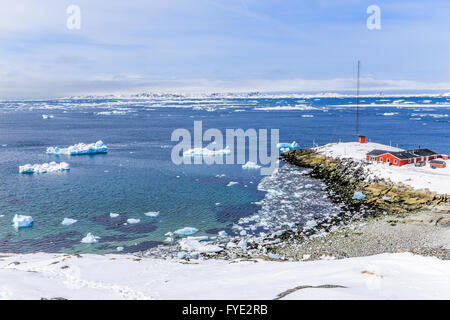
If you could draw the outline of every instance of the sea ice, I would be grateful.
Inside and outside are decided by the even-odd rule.
[[[77,220],[75,219],[68,218],[64,218],[62,222],[61,223],[62,225],[67,226],[68,226],[77,222]]]
[[[90,154],[103,153],[107,153],[107,146],[100,140],[95,143],[88,144],[80,143],[66,148],[52,147],[47,147],[47,154],[51,154],[58,155],[62,154],[67,155],[75,155]]]
[[[196,148],[190,149],[184,152],[183,151],[183,156],[187,157],[190,156],[217,156],[230,154],[231,151],[228,146],[224,149],[214,150],[206,148]]]
[[[278,142],[277,147],[281,152],[285,152],[291,150],[298,149],[300,148],[299,144],[295,141],[293,141],[293,142],[289,144],[290,143],[279,143]]]
[[[236,245],[239,247],[243,250],[246,250],[247,248],[247,244],[246,240],[242,239],[241,239],[239,243]]]
[[[159,216],[159,211],[157,212],[147,212],[143,214],[147,216],[150,217],[155,217]]]
[[[13,219],[13,224],[15,228],[21,228],[32,227],[33,223],[33,219],[31,216],[19,215],[16,214]]]
[[[311,229],[317,226],[318,225],[317,221],[313,220],[310,220],[306,222],[305,225],[305,229]]]
[[[131,224],[135,224],[140,223],[140,219],[130,218],[128,220],[127,218],[127,223]]]
[[[221,247],[207,243],[199,241],[199,240],[191,238],[185,238],[181,240],[180,239],[179,243],[182,250],[187,251],[192,251],[204,253],[213,253],[223,251]]]
[[[93,243],[97,243],[100,238],[101,237],[96,236],[91,233],[88,233],[81,241],[81,243],[91,244]]]
[[[21,166],[19,166],[19,173],[26,174],[31,174],[38,173],[36,174],[51,172],[55,172],[66,171],[70,170],[70,168],[69,164],[65,162],[57,163],[53,161],[53,162],[41,164],[36,164],[32,165],[28,164]]]
[[[228,233],[227,232],[223,230],[224,231],[219,231],[218,234],[219,237],[227,237],[228,235]]]
[[[352,198],[354,200],[363,200],[366,196],[361,192],[356,191],[355,193],[354,191],[354,194]]]
[[[174,231],[174,234],[179,235],[191,235],[196,233],[197,231],[198,233],[198,229],[191,227],[184,227],[184,228]]]
[[[249,161],[246,164],[242,165],[242,169],[257,169],[261,168],[261,166],[253,162]]]

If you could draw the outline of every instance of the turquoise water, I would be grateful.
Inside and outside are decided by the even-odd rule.
[[[354,98],[291,99],[283,98],[249,98],[241,99],[223,98],[205,99],[161,98],[157,99],[77,99],[26,101],[0,101],[0,216],[0,252],[109,252],[122,245],[126,252],[138,251],[163,243],[165,233],[187,226],[199,228],[199,235],[213,235],[224,229],[230,232],[234,221],[259,211],[259,206],[252,203],[265,198],[265,192],[256,189],[262,177],[255,170],[243,170],[240,165],[173,165],[170,156],[171,148],[177,143],[169,141],[172,131],[177,128],[185,128],[192,131],[194,120],[202,120],[204,129],[213,128],[224,129],[275,128],[280,130],[280,142],[298,141],[302,147],[332,142],[354,140]],[[441,153],[450,153],[449,106],[447,97],[364,98],[361,103],[369,105],[361,109],[361,133],[374,141],[406,148],[427,147]],[[102,139],[110,147],[107,155],[49,157],[45,152],[47,146],[68,146],[79,142],[90,143]],[[35,175],[18,175],[18,166],[28,163],[42,163],[51,161],[67,161],[71,166],[70,172]],[[35,221],[32,228],[15,230],[12,225],[13,214],[32,215]],[[102,237],[98,244],[81,244],[80,240],[89,232]],[[303,110],[266,110],[272,108],[297,105]],[[75,224],[66,227],[60,224],[64,218],[78,219]],[[125,224],[127,218],[140,218],[140,224]],[[145,217],[144,212],[159,211],[159,217]],[[114,220],[109,217],[110,212],[120,213],[120,217]],[[226,185],[231,181],[239,182],[231,188]],[[49,119],[42,119],[43,114],[54,115]],[[121,114],[103,114],[115,110]]]

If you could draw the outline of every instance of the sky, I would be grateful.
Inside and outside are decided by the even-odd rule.
[[[0,99],[60,97],[72,95],[153,92],[203,93],[220,92],[354,92],[357,60],[361,60],[361,92],[450,92],[450,43],[448,35],[450,28],[450,6],[447,0],[426,1],[420,0],[400,1],[310,0],[118,0],[2,0],[0,4]],[[371,4],[380,7],[380,29],[369,30],[366,23],[370,15],[366,11]],[[80,10],[80,29],[68,29],[67,20],[71,17],[66,8],[76,4]]]

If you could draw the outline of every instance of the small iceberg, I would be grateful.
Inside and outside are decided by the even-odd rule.
[[[51,163],[37,164],[32,165],[28,164],[21,166],[19,166],[19,173],[24,174],[38,174],[50,172],[56,172],[69,171],[70,167],[68,163],[64,162],[59,163],[53,162],[49,162]]]
[[[230,181],[226,186],[228,187],[238,184],[238,182]]]
[[[196,148],[190,149],[182,153],[184,157],[207,156],[218,156],[227,155],[231,153],[231,151],[228,146],[224,149],[214,150],[206,148]]]
[[[97,243],[100,238],[101,237],[96,236],[91,233],[88,233],[81,241],[81,243],[91,244],[93,243]]]
[[[77,155],[90,154],[107,153],[107,146],[100,140],[95,143],[88,144],[80,143],[66,148],[52,147],[47,147],[47,154],[58,155]]]
[[[55,117],[52,115],[43,114],[42,117],[44,119],[49,119],[50,118],[51,119]]]
[[[224,231],[219,231],[218,234],[219,237],[227,237],[228,235],[228,233],[227,232],[223,230]]]
[[[159,211],[157,212],[148,212],[144,213],[145,216],[152,217],[158,217],[160,213]]]
[[[110,216],[111,218],[115,218],[119,217],[119,214],[117,213],[112,213],[111,211]]]
[[[174,234],[179,235],[190,235],[194,234],[198,232],[198,229],[191,227],[185,227],[180,229],[179,229],[175,231],[174,230]]]
[[[64,218],[62,222],[61,223],[62,225],[67,226],[71,225],[77,222],[77,220],[75,219],[68,218]]]
[[[261,166],[253,162],[249,161],[246,164],[242,165],[242,169],[257,169],[261,168]]]
[[[140,219],[130,218],[128,220],[127,218],[127,223],[131,224],[135,224],[140,223]]]
[[[362,200],[367,197],[361,192],[357,191],[358,192],[354,192],[354,194],[352,198],[354,200]]]
[[[277,147],[280,151],[281,152],[286,152],[292,150],[299,149],[300,147],[300,145],[295,141],[293,141],[293,142],[289,144],[290,143],[279,143],[278,142]]]
[[[33,219],[31,216],[19,215],[16,214],[13,219],[13,224],[16,229],[21,228],[32,227],[33,223]]]

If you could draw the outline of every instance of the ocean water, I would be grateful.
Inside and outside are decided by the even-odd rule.
[[[270,215],[268,229],[254,232],[268,232],[283,228],[291,222],[301,223],[303,216],[315,216],[338,209],[324,197],[321,183],[301,175],[301,169],[290,168],[265,178],[256,170],[243,170],[240,165],[174,165],[171,160],[171,148],[177,143],[170,141],[172,130],[184,127],[192,132],[194,120],[203,120],[203,128],[234,129],[280,129],[280,142],[296,141],[303,147],[332,142],[355,140],[355,98],[214,97],[202,98],[161,97],[157,98],[124,99],[108,98],[39,100],[33,101],[0,101],[0,252],[112,252],[118,246],[124,247],[125,252],[144,250],[162,243],[167,232],[188,226],[199,229],[198,235],[216,235],[220,229],[233,233],[232,225],[255,215]],[[360,120],[360,132],[372,141],[406,148],[427,147],[441,153],[450,154],[450,99],[446,97],[362,97],[361,101]],[[68,146],[79,142],[90,143],[102,139],[109,149],[108,154],[75,156],[52,156],[45,153],[47,146]],[[18,173],[19,165],[49,162],[64,161],[70,163],[71,171],[27,176]],[[14,230],[11,220],[15,214],[32,215],[35,222],[32,228]],[[98,244],[83,244],[79,241],[89,232],[101,237]],[[64,218],[78,219],[75,224],[68,226],[60,225]],[[140,218],[139,224],[126,224],[127,218]],[[144,212],[159,211],[159,217],[146,217]],[[110,219],[109,212],[120,213],[119,218]],[[230,181],[239,182],[232,186],[226,186]],[[44,114],[54,118],[43,119]],[[308,186],[301,191],[298,186]]]

